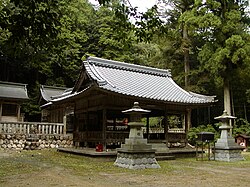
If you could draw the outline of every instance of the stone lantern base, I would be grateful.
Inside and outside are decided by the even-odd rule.
[[[237,161],[244,160],[243,156],[241,155],[242,149],[242,147],[237,144],[234,139],[229,132],[229,130],[233,128],[232,126],[229,126],[229,120],[235,119],[236,117],[228,115],[226,111],[225,110],[221,116],[214,118],[222,121],[222,126],[219,127],[220,130],[221,128],[221,134],[220,138],[215,145],[215,160],[220,161],[226,161],[230,162],[233,161]]]
[[[141,121],[141,115],[147,113],[151,112],[140,108],[138,102],[135,102],[133,107],[132,108],[125,111],[122,111],[123,113],[130,114],[131,122],[127,124],[131,127],[130,128],[129,138],[125,139],[125,144],[121,144],[121,148],[117,149],[117,158],[114,164],[116,166],[131,169],[137,169],[156,168],[160,168],[155,158],[155,149],[152,149],[152,145],[148,144],[147,143],[147,139],[143,139],[143,133],[141,128],[145,125],[139,121]]]
[[[240,149],[216,149],[215,152],[215,160],[220,161],[228,161],[226,162],[239,161],[244,160],[243,155],[242,157],[241,152],[242,150]]]
[[[117,166],[130,169],[137,169],[156,168],[160,168],[160,167],[155,158],[155,151],[153,150],[140,152],[132,151],[131,152],[129,151],[119,150],[118,148],[117,153],[117,158],[114,164],[116,166]]]
[[[235,143],[233,138],[232,137],[228,137],[225,139],[219,139],[215,145],[215,160],[220,161],[229,161],[227,162],[235,161],[239,161],[244,160],[244,158],[241,154],[243,148],[236,143]]]

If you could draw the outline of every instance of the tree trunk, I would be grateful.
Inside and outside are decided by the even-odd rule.
[[[189,58],[189,44],[188,39],[189,41],[188,34],[188,30],[186,25],[184,22],[183,31],[183,42],[184,40],[183,49],[184,61],[185,77],[185,89],[188,90],[189,88],[190,83],[189,80],[190,67]]]
[[[231,115],[231,106],[230,91],[229,82],[228,78],[224,78],[224,110],[226,110],[228,115]]]
[[[224,79],[223,85],[224,83],[223,88],[224,86],[224,110],[228,113],[226,114],[231,115],[231,102],[230,91],[230,87],[229,80],[226,76]],[[229,124],[231,126],[232,126],[232,122],[230,119]],[[232,129],[230,129],[230,135],[232,135]]]
[[[189,58],[189,45],[188,30],[187,26],[184,22],[183,29],[183,49],[184,61],[185,77],[185,89],[188,90],[189,90],[190,81],[189,80],[190,67]],[[190,131],[188,130],[192,127],[191,120],[191,110],[189,107],[185,116],[185,123],[187,123],[186,126],[186,131]]]

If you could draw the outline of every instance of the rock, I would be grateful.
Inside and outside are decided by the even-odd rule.
[[[22,139],[22,136],[17,134],[16,137],[17,141],[18,140]]]
[[[4,143],[3,139],[0,139],[0,145],[4,144]]]
[[[66,144],[66,140],[62,140],[62,144],[65,145]]]
[[[46,136],[44,135],[42,135],[40,136],[41,140],[45,140],[46,138]]]
[[[5,139],[7,137],[3,134],[0,134],[0,139]]]
[[[7,135],[7,139],[11,139],[13,137],[11,135]]]
[[[29,150],[30,150],[30,148],[27,144],[27,147],[26,145],[24,149]]]
[[[60,136],[58,135],[53,136],[56,138],[54,139],[58,141],[59,139],[60,141]]]
[[[35,145],[31,145],[30,148],[31,150],[35,150],[37,147]]]
[[[69,145],[71,145],[72,141],[68,140],[66,144]]]
[[[52,148],[55,148],[55,144],[50,144],[51,149]]]
[[[1,147],[5,149],[7,148],[7,147],[4,143]]]

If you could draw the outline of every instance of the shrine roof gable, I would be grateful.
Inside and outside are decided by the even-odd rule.
[[[121,62],[94,57],[88,57],[86,61],[83,62],[83,70],[92,81],[96,83],[99,88],[105,90],[114,92],[120,94],[131,96],[139,97],[147,99],[157,100],[167,102],[179,103],[186,104],[204,104],[211,103],[215,102],[215,96],[207,96],[186,91],[179,86],[173,81],[170,70],[161,69],[138,65]]]
[[[4,82],[0,81],[0,98],[5,99],[23,100],[27,100],[29,99],[26,86],[28,86],[25,84],[9,82]]]

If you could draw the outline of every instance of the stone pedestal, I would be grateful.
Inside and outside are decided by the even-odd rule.
[[[145,125],[140,122],[141,118],[141,114],[146,113],[151,111],[144,110],[140,108],[137,102],[135,102],[133,108],[122,112],[130,114],[131,120],[134,121],[128,124],[130,127],[130,131],[129,138],[125,140],[125,144],[122,144],[121,148],[117,149],[117,158],[114,164],[116,166],[117,166],[130,169],[137,169],[156,168],[160,168],[160,167],[155,158],[155,149],[152,149],[152,145],[147,144],[147,139],[143,139],[143,133],[141,127]]]
[[[244,160],[244,159],[241,154],[241,148],[240,150],[234,149],[219,149],[215,148],[215,160],[220,161],[228,161],[226,162],[239,161]]]
[[[155,150],[151,151],[145,152],[147,151],[137,152],[133,151],[131,152],[120,149],[120,150],[117,151],[117,158],[114,164],[114,165],[125,168],[132,169],[137,169],[156,168],[160,168],[160,167],[155,158]]]
[[[230,116],[224,111],[223,115],[215,118],[216,119],[221,120],[223,124],[222,125],[222,126],[218,128],[221,130],[221,134],[220,139],[219,138],[216,144],[215,142],[215,160],[222,161],[229,161],[227,162],[233,161],[237,161],[244,160],[243,156],[241,155],[242,149],[242,147],[237,144],[230,134],[230,130],[233,127],[229,126],[229,120],[234,119],[237,117]]]

